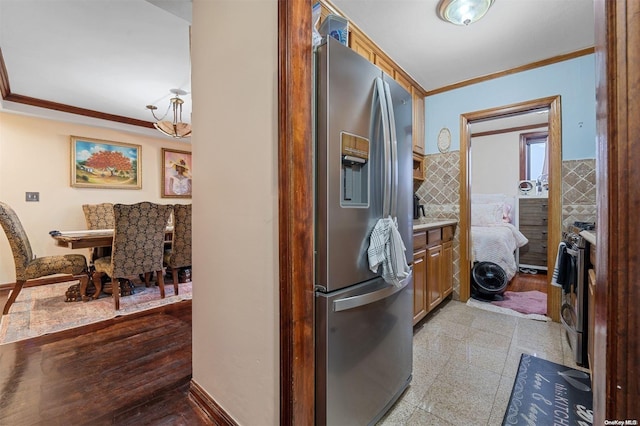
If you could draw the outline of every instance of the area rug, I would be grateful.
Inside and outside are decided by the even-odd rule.
[[[555,363],[530,355],[522,354],[514,384],[502,425],[593,425],[592,403],[593,399],[590,383],[590,377],[588,373]]]
[[[493,305],[511,309],[524,314],[534,314],[545,315],[547,312],[547,295],[539,291],[534,291],[516,292],[506,291],[503,295],[503,301],[491,301]]]
[[[112,297],[108,294],[98,299],[85,302],[65,302],[65,292],[69,286],[79,281],[72,281],[63,283],[27,288],[23,289],[12,306],[8,315],[2,316],[0,327],[0,344],[8,343],[52,333],[77,327],[174,303],[192,298],[192,282],[179,284],[179,293],[176,297],[172,284],[165,284],[165,298],[161,300],[159,288],[155,286],[147,287],[136,282],[135,292],[132,296],[120,297],[120,310],[116,311]]]
[[[480,301],[472,298],[469,298],[466,304],[472,307],[488,311],[493,312],[524,318],[541,321],[550,321],[551,319],[545,315],[535,314],[524,314],[511,309],[498,306],[491,304],[493,303]]]

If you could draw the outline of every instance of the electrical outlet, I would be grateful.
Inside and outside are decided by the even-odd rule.
[[[29,202],[38,202],[39,200],[39,192],[26,192],[26,201]]]

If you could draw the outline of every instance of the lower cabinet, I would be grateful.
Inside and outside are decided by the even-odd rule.
[[[413,321],[414,325],[422,319],[451,293],[453,288],[453,246],[452,242],[454,229],[454,224],[442,227],[425,230],[414,231],[413,245],[414,251],[414,266],[413,270],[414,278],[414,311]]]
[[[438,245],[427,249],[427,268],[426,279],[427,301],[428,311],[430,311],[436,307],[442,300],[441,284],[440,282],[442,275],[442,245]]]
[[[414,251],[413,268],[414,294],[414,308],[413,312],[414,324],[426,315],[428,311],[426,302],[427,298],[425,285],[419,285],[422,283],[426,283],[427,263],[427,253],[425,249]]]

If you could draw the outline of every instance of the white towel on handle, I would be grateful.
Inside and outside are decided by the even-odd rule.
[[[410,268],[407,264],[405,253],[406,249],[401,236],[397,228],[397,219],[386,217],[378,220],[371,234],[368,251],[369,268],[377,274],[379,265],[382,265],[382,278],[388,283],[399,286],[402,280],[409,276],[410,272]]]
[[[563,248],[567,246],[565,242],[560,242],[558,248],[558,250],[555,264],[552,277],[551,284],[555,286],[562,287],[557,281],[559,274],[560,262],[562,251]]]

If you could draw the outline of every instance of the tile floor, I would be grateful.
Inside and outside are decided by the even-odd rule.
[[[560,323],[537,321],[478,309],[451,299],[433,312],[414,329],[413,381],[395,405],[377,426],[421,425],[456,426],[501,425],[522,353],[528,353],[556,363],[578,368],[572,360],[570,349]]]

